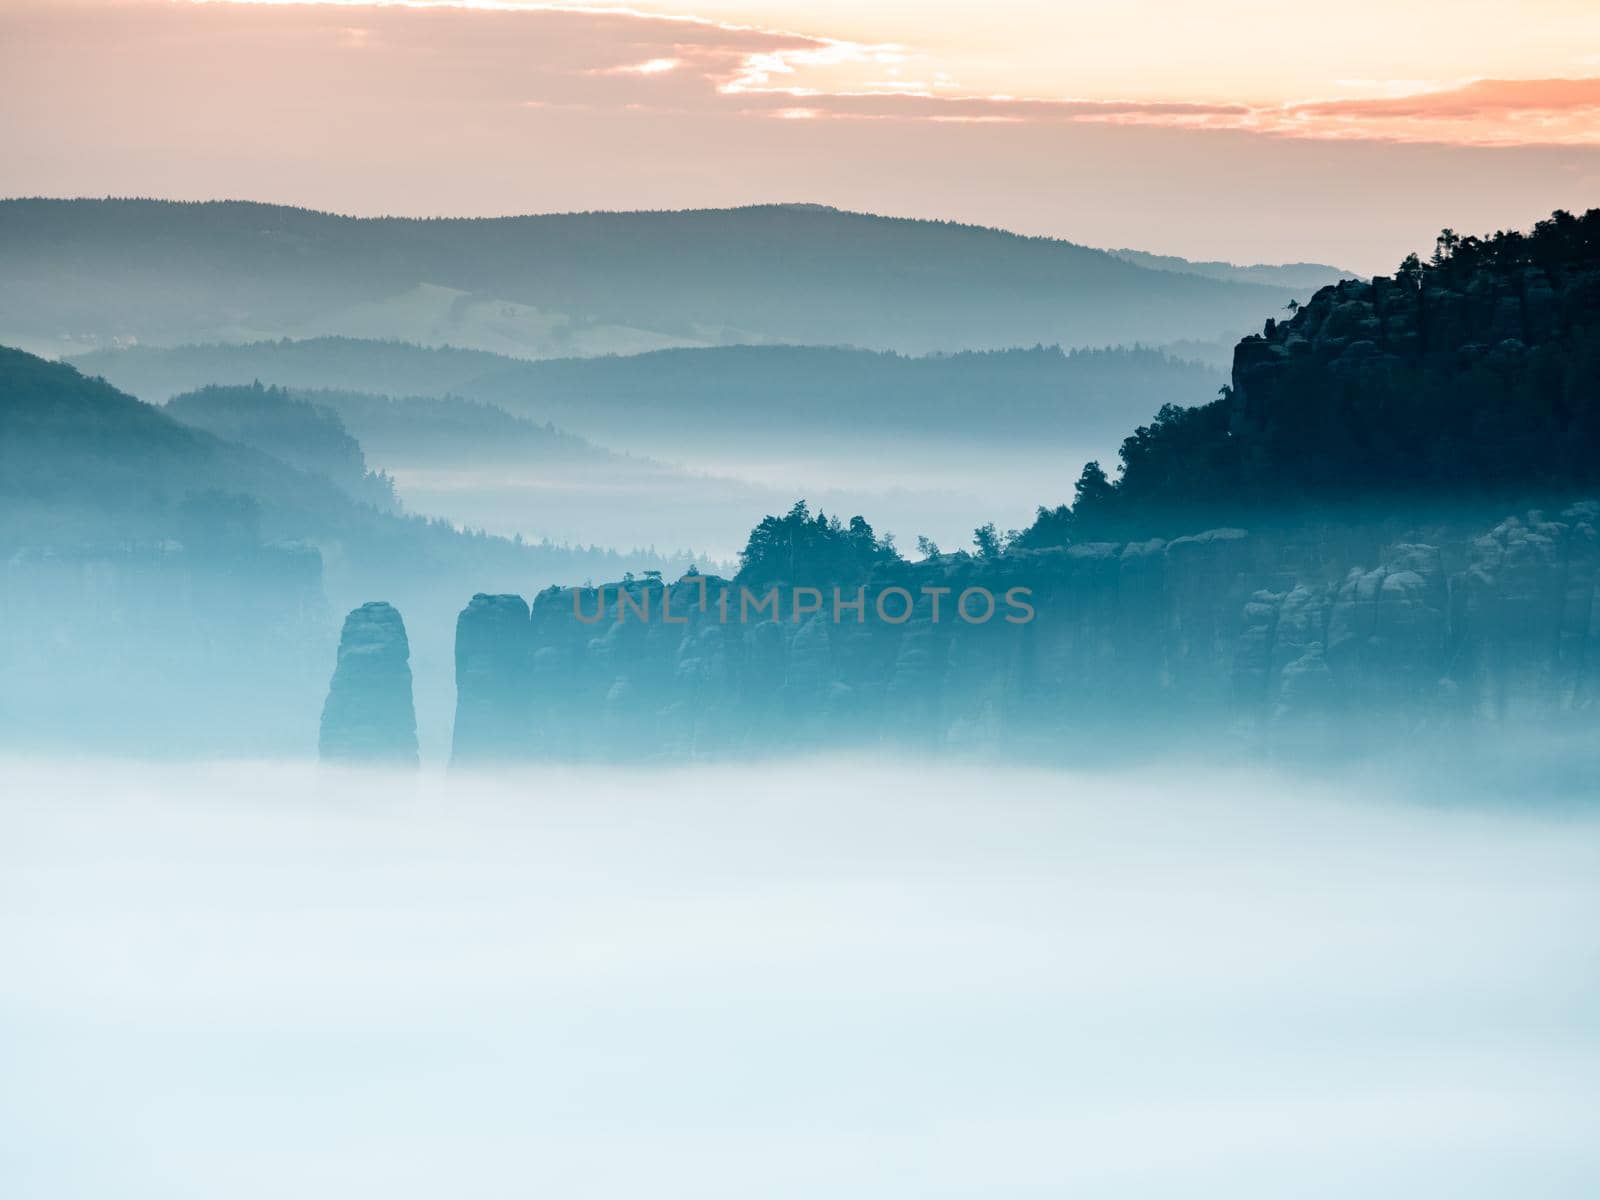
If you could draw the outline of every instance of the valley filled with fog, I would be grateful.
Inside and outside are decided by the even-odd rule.
[[[1381,771],[1317,780],[1252,767],[1091,772],[828,759],[740,767],[398,775],[231,762],[166,766],[6,759],[0,768],[0,948],[10,980],[0,1007],[5,1174],[16,1194],[67,1199],[358,1195],[814,1197],[1040,1196],[1241,1200],[1389,1195],[1573,1197],[1600,1166],[1589,1117],[1600,1100],[1596,817],[1559,792],[1510,804],[1457,793],[1448,806]]]
[[[1036,516],[1039,495],[1054,496],[1061,486],[1061,464],[1111,456],[1115,449],[1104,441],[1015,448],[1002,459],[975,455],[958,444],[928,445],[908,437],[858,448],[747,445],[675,460],[644,462],[630,472],[613,472],[587,465],[492,465],[463,470],[400,466],[390,469],[398,495],[409,510],[446,516],[455,523],[501,536],[684,554],[707,570],[733,564],[748,535],[748,514],[785,511],[801,496],[828,515],[871,513],[875,525],[912,552],[920,535],[951,551],[971,547],[975,513],[1002,529],[1025,528]]]
[[[846,221],[904,274],[884,285],[907,309],[874,325],[869,278],[815,279],[809,306],[754,305],[743,266],[653,294],[607,243],[589,246],[592,352],[619,336],[640,354],[557,357],[540,270],[499,272],[497,249],[550,245],[543,223],[342,223],[288,210],[0,202],[0,220],[59,233],[43,250],[10,250],[49,304],[0,287],[0,320],[92,322],[69,362],[0,347],[0,1020],[0,1191],[55,1200],[503,1197],[1190,1200],[1348,1200],[1353,1196],[1568,1200],[1600,1169],[1590,1116],[1600,1101],[1600,854],[1595,717],[1600,710],[1600,210],[1441,246],[1370,282],[1344,278],[1280,309],[1281,290],[1054,245],[1025,321],[979,301],[961,337],[916,293],[901,224]],[[482,255],[428,321],[483,335],[463,347],[392,318],[443,234]],[[1147,346],[1009,343],[1075,310],[1081,339],[1098,296],[1110,329],[1140,295],[1162,301]],[[99,247],[123,225],[166,231],[194,264],[250,260],[250,272],[175,274],[166,257],[62,256],[60,246]],[[989,299],[1018,303],[1018,244],[949,226],[914,233],[983,249]],[[1170,350],[1208,344],[1265,291],[1277,312],[1235,346],[1230,373]],[[345,309],[313,311],[337,282],[257,219],[351,254]],[[759,344],[729,345],[717,331],[741,308],[768,322]],[[766,214],[706,217],[779,250]],[[861,345],[802,344],[851,320]],[[545,340],[501,345],[499,321]],[[122,336],[137,321],[169,345]]]
[[[1196,404],[1214,396],[1226,373],[1178,355],[1137,347],[1064,350],[1057,346],[911,356],[843,347],[742,345],[536,362],[483,351],[326,336],[307,340],[110,349],[78,356],[73,363],[184,422],[323,473],[330,443],[349,439],[366,469],[388,473],[405,510],[527,541],[695,552],[703,561],[731,561],[755,513],[782,511],[801,496],[831,514],[865,513],[908,547],[924,535],[951,549],[965,546],[978,523],[1023,529],[1041,506],[1069,499],[1074,471],[1093,458],[1111,463],[1124,436],[1167,404]],[[240,406],[258,410],[252,422],[239,419]]]
[[[1475,24],[1437,0],[1327,12],[1231,5],[712,4],[562,5],[530,0],[21,0],[1,11],[0,323],[0,1200],[1589,1200],[1600,1173],[1600,215],[1599,23],[1536,6]]]

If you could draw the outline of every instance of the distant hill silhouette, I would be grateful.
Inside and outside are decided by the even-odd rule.
[[[485,402],[452,396],[392,396],[347,390],[303,389],[290,392],[295,399],[334,415],[375,461],[392,466],[451,465],[463,468],[513,462],[531,467],[560,463],[584,466],[648,465],[639,460],[630,460],[547,423],[537,423]]]
[[[710,442],[798,437],[811,441],[830,440],[842,449],[866,439],[940,437],[992,443],[1117,434],[1167,404],[1214,394],[1223,374],[1146,349],[1063,351],[1055,347],[914,357],[851,349],[773,346],[661,351],[642,355],[526,362],[475,352],[346,339],[104,351],[73,359],[84,371],[101,374],[152,403],[207,383],[267,383],[299,389],[319,387],[393,395],[446,394],[487,402],[539,422],[549,421],[605,444],[630,445],[634,436],[665,431]]]
[[[1133,249],[1119,248],[1107,252],[1123,260],[1148,269],[1195,275],[1216,279],[1292,288],[1298,291],[1317,289],[1345,278],[1358,278],[1357,273],[1322,263],[1263,264],[1243,265],[1222,261],[1195,261],[1175,256],[1161,255]]]
[[[192,427],[202,429],[228,441],[259,449],[287,464],[328,479],[356,499],[387,512],[398,508],[391,478],[369,469],[362,445],[353,437],[335,411],[296,397],[279,388],[263,388],[259,383],[246,386],[211,386],[173,398],[164,408],[165,413]]]
[[[804,204],[677,212],[585,213],[483,219],[360,219],[257,203],[23,199],[0,202],[0,338],[65,349],[134,339],[161,344],[343,334],[484,347],[539,357],[695,345],[773,342],[842,345],[915,352],[1061,343],[1076,346],[1201,340],[1252,327],[1304,290],[1146,269],[1105,252],[1063,241],[945,222],[887,218]]]
[[[459,395],[473,380],[520,362],[494,353],[450,347],[427,347],[399,341],[334,337],[297,340],[283,339],[242,344],[210,343],[172,347],[140,346],[80,353],[69,360],[87,374],[102,376],[148,403],[162,404],[176,395],[212,384],[246,384],[258,381],[282,387],[357,392],[395,397]]]
[[[230,441],[183,422],[65,364],[49,362],[15,349],[0,349],[0,551],[183,542],[187,517],[196,512],[236,510],[249,516],[239,527],[252,541],[298,541],[332,549],[355,572],[407,578],[448,571],[518,573],[658,564],[662,560],[565,546],[533,546],[459,530],[445,521],[395,515],[356,501],[321,469],[298,469],[259,448]],[[222,411],[242,403],[259,417],[263,406],[292,411],[295,403],[282,395],[243,389],[214,389],[179,405],[176,410],[268,445],[294,429],[282,418],[264,434]],[[307,468],[326,455],[326,447],[300,447]],[[346,462],[333,475],[349,472]]]

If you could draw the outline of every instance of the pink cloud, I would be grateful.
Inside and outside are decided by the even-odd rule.
[[[1284,137],[1332,140],[1366,140],[1482,146],[1548,145],[1600,146],[1600,78],[1527,80],[1480,80],[1454,87],[1379,98],[1335,98],[1284,105],[1247,108],[1243,113],[1107,114],[1106,120],[1201,129],[1227,129]]]
[[[1367,140],[1475,145],[1600,145],[1600,77],[1575,79],[1480,80],[1457,87],[1378,98],[1338,98],[1283,105],[1183,100],[1128,100],[950,96],[912,87],[900,90],[887,81],[881,90],[826,92],[793,88],[738,88],[747,108],[762,96],[787,105],[800,95],[818,115],[954,122],[1097,122],[1203,130],[1224,130],[1273,136],[1326,140]]]
[[[1476,116],[1499,116],[1523,112],[1571,113],[1600,110],[1600,78],[1571,79],[1479,80],[1456,87],[1375,99],[1334,100],[1305,103],[1294,106],[1295,112],[1319,116],[1404,119],[1411,118],[1437,119]]]
[[[1476,81],[1453,87],[1375,98],[1335,97],[1288,104],[1187,100],[965,96],[943,72],[930,72],[935,83],[901,82],[880,73],[917,60],[919,55],[898,43],[869,43],[678,16],[570,4],[504,6],[465,0],[409,0],[405,5],[315,4],[274,5],[204,0],[205,8],[293,8],[300,23],[317,23],[331,13],[364,13],[357,38],[346,20],[335,20],[345,47],[368,49],[379,44],[373,26],[389,24],[397,31],[440,13],[449,14],[450,43],[471,45],[475,25],[519,56],[524,86],[542,90],[528,99],[556,109],[576,102],[623,111],[693,110],[760,116],[789,116],[800,110],[813,119],[923,120],[947,124],[1087,122],[1250,133],[1282,138],[1424,142],[1467,145],[1600,145],[1600,78]],[[654,85],[648,99],[627,92],[629,79]],[[596,80],[592,89],[574,89],[574,76]],[[671,76],[670,97],[659,86]]]
[[[1128,125],[1327,141],[1427,142],[1477,146],[1600,146],[1600,78],[1481,81],[1377,98],[1326,98],[1291,104],[1183,99],[1054,98],[968,95],[906,47],[595,7],[477,7],[421,2],[402,5],[77,3],[65,6],[25,1],[0,8],[0,64],[8,68],[17,112],[48,123],[77,121],[87,137],[118,125],[143,110],[154,125],[177,132],[230,122],[287,142],[302,133],[298,115],[314,108],[324,115],[308,132],[314,144],[328,139],[359,110],[384,109],[424,130],[455,114],[475,128],[492,125],[497,105],[524,111],[695,114],[718,120],[744,117],[927,123],[931,126]],[[67,78],[95,80],[43,104]],[[87,77],[77,64],[98,54],[108,61]],[[888,74],[905,68],[908,82]]]

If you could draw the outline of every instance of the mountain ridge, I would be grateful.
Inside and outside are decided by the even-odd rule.
[[[1208,339],[1253,327],[1298,294],[1293,289],[1149,270],[1079,243],[974,225],[792,205],[650,212],[595,212],[474,218],[353,217],[249,201],[205,201],[0,199],[0,339],[89,349],[128,339],[162,344],[374,331],[373,320],[392,323],[383,332],[435,344],[522,344],[528,357],[557,357],[574,345],[599,353],[610,345],[762,343],[849,345],[914,353],[1050,343],[1079,346]]]
[[[1318,288],[1336,283],[1343,278],[1361,278],[1361,273],[1324,263],[1302,261],[1276,264],[1261,263],[1243,264],[1220,260],[1194,260],[1174,255],[1159,254],[1130,248],[1114,248],[1106,252],[1146,269],[1192,274],[1241,282],[1252,282],[1299,288]]]
[[[153,403],[209,383],[246,384],[256,381],[297,389],[328,388],[392,395],[466,396],[581,435],[611,449],[657,454],[646,435],[668,435],[680,445],[697,433],[716,441],[740,433],[744,443],[772,441],[766,434],[778,430],[832,442],[841,452],[874,431],[917,437],[1036,441],[1043,433],[1116,434],[1170,402],[1193,402],[1213,394],[1226,377],[1222,372],[1142,347],[1067,350],[1052,346],[908,356],[894,352],[819,346],[742,346],[668,349],[644,354],[528,361],[455,348],[431,348],[390,341],[332,338],[170,348],[140,347],[95,352],[69,360]]]

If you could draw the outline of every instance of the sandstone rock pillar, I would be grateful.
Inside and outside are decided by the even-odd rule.
[[[321,718],[319,749],[323,761],[370,762],[401,766],[418,766],[418,748],[407,635],[400,613],[387,602],[369,602],[350,612],[343,625],[335,669]]]

